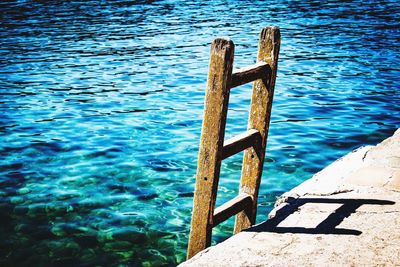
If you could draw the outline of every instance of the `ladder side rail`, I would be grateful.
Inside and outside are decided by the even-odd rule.
[[[252,147],[245,150],[243,158],[242,171],[239,193],[244,193],[252,196],[253,202],[252,207],[239,213],[236,217],[234,233],[237,233],[255,224],[257,209],[257,204],[259,188],[261,179],[264,160],[269,127],[272,103],[277,70],[278,58],[280,43],[280,31],[278,27],[266,27],[261,31],[260,35],[257,61],[262,61],[268,63],[270,70],[268,79],[259,79],[254,82],[249,116],[248,129],[255,129],[259,131],[262,139],[261,144],[258,148]]]
[[[187,256],[188,259],[207,247],[211,245],[211,235],[212,231],[214,210],[220,172],[221,163],[229,96],[229,86],[228,81],[231,80],[234,52],[234,45],[232,41],[228,39],[215,39],[212,44],[210,54],[210,59],[205,101],[204,113],[198,159],[193,209]]]

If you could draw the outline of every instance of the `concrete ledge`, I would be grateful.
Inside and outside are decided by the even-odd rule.
[[[352,152],[333,163],[297,187],[286,193],[278,199],[275,209],[269,214],[269,220],[238,234],[215,246],[208,248],[180,266],[400,266],[400,129],[395,134],[376,146],[363,147]]]

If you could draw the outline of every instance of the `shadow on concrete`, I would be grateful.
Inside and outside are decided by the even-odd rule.
[[[282,208],[277,212],[275,217],[251,228],[246,230],[249,232],[264,232],[287,233],[312,234],[323,234],[346,235],[359,235],[363,232],[357,230],[336,228],[346,217],[348,217],[363,205],[392,205],[396,202],[386,200],[368,199],[343,199],[321,198],[289,198],[287,201],[287,205]],[[314,228],[296,227],[279,227],[278,225],[282,222],[306,203],[320,203],[343,204]]]

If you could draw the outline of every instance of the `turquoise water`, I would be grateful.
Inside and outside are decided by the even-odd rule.
[[[400,1],[384,1],[261,1],[57,1],[1,1],[0,9],[0,266],[148,266],[175,265],[184,260],[188,236],[210,43],[217,36],[229,36],[236,44],[235,68],[255,63],[258,34],[262,27],[273,25],[281,27],[282,42],[265,169],[260,192],[258,221],[263,220],[277,196],[303,181],[337,158],[362,145],[376,143],[392,134],[400,125],[400,85]],[[245,130],[251,89],[248,85],[232,90],[226,138]],[[219,205],[237,193],[241,164],[239,155],[223,163],[218,199]],[[232,227],[231,220],[214,230],[214,243],[228,237]]]

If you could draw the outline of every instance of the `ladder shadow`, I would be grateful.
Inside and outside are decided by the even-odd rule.
[[[348,217],[363,205],[394,205],[395,202],[386,200],[372,199],[343,199],[321,198],[298,198],[300,199],[288,198],[288,204],[279,210],[274,218],[268,220],[260,224],[250,228],[244,231],[251,232],[265,232],[284,233],[307,234],[322,234],[345,235],[359,235],[363,232],[353,229],[336,228],[344,219]],[[308,203],[322,203],[343,204],[333,212],[325,219],[314,228],[298,227],[283,227],[277,226],[282,222],[290,215],[299,209],[298,208]]]

